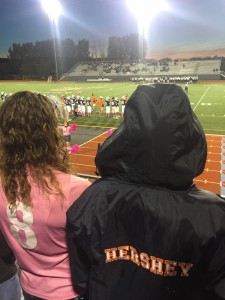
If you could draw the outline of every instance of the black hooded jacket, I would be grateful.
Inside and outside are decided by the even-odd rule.
[[[96,166],[102,178],[89,187],[70,208],[67,213],[68,227],[68,240],[73,278],[76,290],[88,293],[91,300],[205,300],[225,299],[225,202],[214,194],[197,188],[193,183],[193,179],[204,171],[207,152],[207,147],[204,133],[198,120],[192,110],[187,96],[179,86],[172,84],[157,84],[152,86],[139,86],[130,98],[126,106],[124,120],[120,127],[103,143],[96,156]]]

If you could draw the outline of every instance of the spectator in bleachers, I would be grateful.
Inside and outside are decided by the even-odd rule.
[[[72,171],[68,159],[68,153],[64,148],[64,142],[61,134],[58,129],[58,123],[53,106],[48,98],[39,94],[23,91],[14,94],[5,101],[0,109],[0,138],[1,142],[0,153],[0,228],[15,256],[21,271],[20,278],[25,300],[46,299],[50,300],[81,299],[73,288],[71,276],[66,238],[66,210],[79,195],[90,185],[89,181],[72,175]]]
[[[187,95],[180,86],[172,84],[157,84],[153,86],[139,86],[129,99],[125,111],[124,121],[118,129],[113,132],[99,148],[95,160],[97,169],[101,178],[86,190],[70,208],[67,213],[68,227],[68,238],[74,283],[78,287],[89,293],[89,300],[110,300],[114,299],[139,300],[225,300],[225,201],[211,192],[198,189],[192,180],[203,172],[207,155],[207,146],[204,131],[192,109]]]

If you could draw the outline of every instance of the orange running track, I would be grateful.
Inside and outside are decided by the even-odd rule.
[[[210,135],[206,135],[207,143],[208,147],[207,160],[204,171],[201,175],[195,178],[194,181],[198,188],[208,190],[213,192],[225,198],[225,136]],[[107,131],[101,135],[81,145],[80,146],[78,152],[75,154],[70,154],[70,159],[71,163],[75,165],[75,168],[78,174],[93,177],[91,176],[96,176],[96,169],[94,161],[98,146],[98,144],[102,144],[108,136]]]

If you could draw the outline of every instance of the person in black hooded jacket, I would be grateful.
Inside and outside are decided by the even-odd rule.
[[[95,160],[101,178],[91,185],[67,211],[68,244],[70,253],[71,267],[75,288],[86,295],[91,300],[206,300],[225,299],[225,201],[211,192],[198,189],[192,180],[203,172],[207,154],[207,146],[204,132],[196,116],[191,108],[189,100],[182,88],[174,84],[157,84],[150,86],[138,86],[126,105],[124,121],[114,133],[108,137],[98,150]]]
[[[19,280],[18,271],[16,264],[16,259],[12,251],[9,247],[1,231],[0,232],[0,299],[3,300],[20,300],[21,298],[21,289]]]

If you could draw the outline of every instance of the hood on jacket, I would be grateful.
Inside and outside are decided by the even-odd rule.
[[[116,179],[137,184],[164,187],[172,189],[179,189],[188,188],[193,182],[193,178],[199,175],[203,172],[205,164],[207,152],[207,146],[204,132],[199,121],[191,108],[189,100],[182,88],[174,84],[157,84],[149,86],[138,86],[127,103],[125,110],[124,121],[116,131],[106,139],[97,152],[95,160],[97,169],[102,177],[110,176]]]

